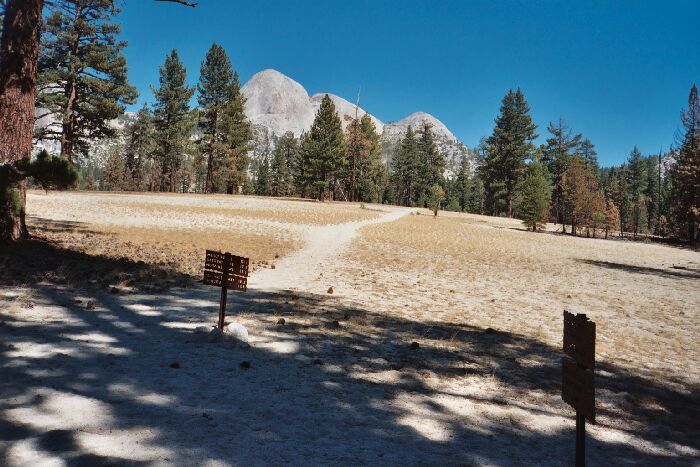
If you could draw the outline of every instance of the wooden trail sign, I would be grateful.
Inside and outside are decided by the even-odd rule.
[[[229,288],[233,290],[243,291],[247,291],[247,279],[249,267],[249,259],[225,253],[210,250],[206,250],[203,280],[204,284],[221,287],[221,297],[219,313],[218,327],[223,330],[225,319],[227,292]]]
[[[585,425],[586,419],[595,424],[595,392],[594,381],[596,325],[583,314],[574,315],[564,310],[563,350],[566,355],[562,360],[562,399],[576,410],[576,466],[581,467],[585,466]]]

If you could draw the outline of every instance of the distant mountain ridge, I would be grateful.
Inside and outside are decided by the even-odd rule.
[[[266,145],[289,130],[296,136],[310,129],[325,93],[318,93],[310,96],[302,85],[285,75],[273,69],[267,69],[254,74],[242,88],[242,93],[246,99],[245,113],[256,130],[256,143],[262,140]],[[431,125],[439,149],[448,160],[446,175],[452,176],[462,156],[469,156],[469,150],[439,119],[425,112],[415,112],[401,120],[386,124],[367,111],[375,125],[385,149],[385,158],[389,160],[398,141],[403,137],[409,125],[416,131],[425,123]],[[327,93],[334,103],[344,129],[356,115],[361,117],[366,111],[347,100],[331,93]],[[259,148],[253,155],[264,154],[268,151]],[[266,131],[267,135],[260,135]]]
[[[253,144],[254,148],[250,155],[252,160],[252,167],[256,167],[260,159],[270,155],[277,139],[289,130],[297,137],[310,129],[325,93],[316,93],[311,97],[302,85],[291,78],[273,69],[265,69],[253,75],[240,90],[246,99],[245,112],[252,124],[254,137]],[[417,131],[426,123],[432,127],[437,146],[447,159],[446,176],[453,176],[462,156],[470,156],[469,150],[439,119],[425,112],[415,112],[396,122],[385,123],[364,109],[335,94],[327,93],[333,102],[345,130],[352,119],[368,113],[380,135],[385,154],[385,162],[389,163],[396,146],[410,125]],[[117,142],[105,140],[93,142],[91,156],[94,162],[101,163],[106,157],[108,151]],[[121,129],[135,118],[135,112],[125,112],[122,116],[112,121],[110,125],[117,129]],[[34,150],[46,149],[53,153],[59,153],[59,141],[39,141]],[[57,124],[56,120],[46,117],[36,122],[38,127],[44,127]],[[39,107],[36,111],[37,116],[44,113]]]

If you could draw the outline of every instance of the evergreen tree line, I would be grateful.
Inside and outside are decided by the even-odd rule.
[[[529,114],[530,109],[521,90],[509,91],[504,98],[491,136],[483,139],[479,147],[478,167],[471,175],[466,159],[454,179],[447,181],[448,209],[499,216],[518,217],[534,232],[548,222],[559,224],[563,233],[594,235],[601,229],[607,238],[614,231],[616,235],[637,237],[643,235],[675,236],[698,243],[698,225],[700,221],[700,104],[697,88],[693,85],[688,100],[688,108],[682,112],[683,133],[678,137],[677,148],[666,154],[643,156],[637,147],[633,148],[624,164],[602,169],[598,164],[595,147],[591,141],[572,131],[562,119],[548,126],[546,143],[538,147],[532,142],[537,138],[536,127]],[[668,169],[666,161],[674,161]]]
[[[302,135],[264,135],[269,141],[261,148],[253,144],[253,130],[244,113],[244,102],[237,73],[224,49],[214,43],[201,64],[198,86],[187,86],[186,71],[175,50],[170,53],[161,67],[159,85],[153,88],[155,104],[143,107],[121,134],[110,123],[137,99],[136,89],[127,82],[127,66],[114,17],[119,11],[110,0],[55,0],[45,18],[40,50],[37,95],[38,118],[51,119],[52,125],[40,126],[36,139],[57,141],[61,156],[70,162],[89,161],[90,142],[113,139],[104,166],[82,163],[83,186],[119,190],[246,193],[394,203],[409,206],[431,207],[521,218],[534,231],[547,222],[559,223],[563,232],[594,234],[599,229],[633,235],[673,235],[697,241],[700,212],[700,106],[695,85],[690,92],[688,108],[682,114],[683,131],[672,154],[676,163],[666,172],[657,156],[644,157],[635,147],[623,166],[601,169],[597,162],[595,146],[560,120],[548,126],[546,144],[536,147],[537,127],[530,116],[530,108],[520,88],[505,95],[491,135],[480,143],[477,163],[464,156],[456,173],[445,176],[445,158],[438,150],[430,127],[409,128],[392,155],[390,171],[385,167],[379,136],[368,114],[352,120],[344,132],[332,100],[326,95],[311,128]],[[197,107],[189,105],[196,92]]]
[[[264,195],[297,196],[378,202],[382,200],[387,180],[379,137],[369,115],[355,117],[344,133],[332,100],[325,98],[311,129],[298,139],[291,134],[265,136],[268,140],[262,149],[253,144],[253,129],[244,112],[245,100],[241,93],[239,79],[225,50],[217,44],[212,45],[201,64],[199,82],[194,88],[187,85],[187,72],[175,49],[168,55],[160,69],[159,85],[151,88],[155,98],[152,106],[144,106],[121,131],[112,124],[137,97],[137,91],[127,82],[127,68],[123,50],[126,44],[118,40],[120,26],[112,21],[119,11],[112,0],[57,0],[50,4],[43,28],[37,85],[37,119],[51,124],[37,126],[35,141],[55,141],[61,156],[80,169],[83,187],[91,189],[219,193],[243,192]],[[197,105],[193,109],[190,103],[195,94]],[[92,157],[106,151],[101,158]]]
[[[289,131],[278,139],[274,134],[270,145],[262,144],[263,154],[253,156],[257,163],[253,178],[243,192],[260,195],[309,197],[324,200],[329,199],[369,202],[383,202],[387,181],[387,172],[383,162],[383,153],[376,128],[369,115],[357,116],[350,121],[344,131],[333,102],[327,94],[323,99],[310,129],[297,138]],[[275,149],[266,151],[272,145]]]

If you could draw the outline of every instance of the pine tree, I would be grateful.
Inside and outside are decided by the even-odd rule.
[[[697,88],[693,84],[688,100],[688,108],[682,112],[681,117],[685,132],[678,153],[678,158],[672,173],[672,202],[674,215],[679,225],[682,236],[693,242],[700,242],[699,228],[700,222],[700,101]]]
[[[444,155],[440,153],[437,147],[432,130],[432,125],[428,123],[423,123],[417,133],[418,165],[417,169],[418,179],[420,184],[417,203],[422,204],[420,199],[427,199],[430,192],[432,192],[434,184],[440,185],[444,183],[444,179],[443,175],[446,167],[446,161]]]
[[[525,162],[532,157],[535,148],[532,142],[537,136],[535,132],[537,126],[533,122],[529,114],[530,109],[521,90],[514,91],[510,90],[503,99],[500,111],[500,115],[496,118],[493,133],[487,140],[488,147],[483,170],[484,181],[495,215],[502,209],[508,217],[512,217],[513,211],[513,202],[517,188],[525,174]]]
[[[392,160],[392,182],[397,202],[401,205],[408,206],[415,206],[418,200],[418,195],[421,191],[420,179],[421,175],[419,171],[421,167],[417,141],[410,125],[404,136],[401,140]]]
[[[655,233],[660,214],[660,186],[659,167],[657,159],[654,155],[643,160],[645,164],[646,184],[646,189],[644,193],[644,197],[646,201],[647,223],[645,227],[650,233]]]
[[[597,169],[598,165],[597,152],[594,145],[590,140],[586,138],[581,141],[577,150],[578,154],[582,157],[587,164]]]
[[[114,137],[116,131],[108,123],[123,113],[125,104],[133,104],[137,95],[136,89],[128,84],[126,60],[121,51],[127,43],[116,40],[121,27],[110,22],[119,11],[112,0],[57,0],[51,3],[51,13],[46,20],[41,44],[42,50],[39,63],[37,107],[45,110],[44,115],[56,119],[57,124],[48,126],[38,131],[37,138],[59,140],[62,156],[72,161],[74,153],[86,156],[89,148],[88,138]]]
[[[248,154],[252,149],[253,132],[251,124],[245,114],[245,98],[241,92],[238,73],[234,71],[228,91],[227,103],[223,113],[224,127],[223,125],[225,155],[220,172],[220,178],[219,185],[223,185],[226,192],[233,193],[245,183],[248,164]]]
[[[528,229],[530,229],[534,232],[544,227],[548,219],[552,187],[549,178],[549,173],[545,165],[538,161],[534,161],[528,165],[527,175],[521,186],[520,193],[520,200],[518,208],[519,217]]]
[[[174,192],[179,187],[176,178],[181,167],[189,141],[194,123],[190,112],[189,101],[194,92],[194,88],[188,87],[186,83],[186,71],[175,49],[166,58],[165,62],[160,68],[160,88],[152,88],[156,101],[154,105],[156,153],[161,171],[160,190]]]
[[[563,229],[570,213],[566,211],[567,202],[564,198],[563,178],[569,167],[572,158],[581,144],[581,134],[572,134],[572,130],[560,119],[556,125],[551,121],[547,130],[552,136],[546,140],[546,144],[542,149],[543,158],[552,176],[553,187],[552,196],[552,202],[553,214],[557,223],[561,224]]]
[[[469,195],[466,207],[467,212],[478,214],[485,214],[485,188],[481,177],[478,171],[477,171],[470,180],[470,186]]]
[[[632,231],[635,237],[646,228],[647,222],[646,201],[645,194],[647,187],[646,165],[641,153],[635,145],[629,156],[628,161],[628,174],[627,183],[629,206],[630,210],[629,227]]]
[[[353,201],[357,201],[359,197],[359,181],[361,177],[362,160],[365,156],[367,148],[367,142],[360,130],[360,122],[358,118],[354,118],[349,123],[346,129],[345,137],[347,144],[347,159],[346,190],[348,200]]]
[[[123,155],[121,145],[116,145],[110,149],[108,156],[105,162],[104,171],[105,189],[111,191],[121,191],[125,189],[127,178],[127,169]]]
[[[275,148],[270,168],[270,176],[271,194],[274,196],[289,196],[293,194],[294,188],[294,183],[292,177],[292,168],[298,155],[299,149],[298,142],[292,132],[286,132],[277,142]]]
[[[372,202],[377,203],[381,201],[383,193],[387,184],[387,172],[386,167],[382,160],[382,156],[383,150],[380,141],[380,136],[377,132],[376,127],[370,116],[366,112],[360,120],[359,130],[364,146],[364,150],[360,161],[359,168],[357,188],[358,192],[357,200],[365,202]]]
[[[30,163],[35,111],[35,91],[36,73],[42,17],[43,0],[34,0],[24,1],[12,0],[6,6],[3,22],[3,30],[0,40],[0,139],[0,241],[21,241],[29,237],[25,222],[26,202],[26,176],[18,174],[17,168]]]
[[[347,151],[340,120],[330,97],[326,93],[322,101],[311,128],[305,139],[303,150],[304,163],[306,172],[306,177],[310,180],[318,199],[325,200],[328,192],[334,195],[337,187],[337,183],[346,168]]]
[[[295,193],[304,198],[306,198],[309,187],[309,179],[306,172],[306,164],[304,156],[308,150],[308,138],[306,138],[306,133],[302,132],[299,138],[299,150],[294,160],[292,161],[290,171],[294,184]]]
[[[471,182],[470,178],[471,170],[471,165],[467,157],[463,155],[460,161],[459,170],[455,182],[455,195],[459,204],[461,211],[467,211],[468,202],[471,188]]]
[[[206,173],[204,193],[212,193],[214,172],[221,164],[222,152],[225,136],[223,131],[224,121],[223,115],[230,93],[230,88],[233,75],[231,61],[222,47],[214,43],[208,51],[200,69],[200,79],[197,87],[199,111],[199,126],[202,132],[202,137],[200,141],[206,161]]]
[[[126,176],[127,180],[125,189],[140,191],[147,188],[147,181],[148,175],[152,173],[153,159],[153,117],[148,107],[145,104],[136,115],[136,119],[125,127],[125,138],[126,142],[125,153],[126,159],[125,164]]]
[[[272,188],[270,174],[270,163],[267,157],[264,157],[260,162],[258,167],[256,179],[255,184],[255,194],[262,196],[268,196],[272,194]]]

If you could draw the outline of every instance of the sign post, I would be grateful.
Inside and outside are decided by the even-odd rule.
[[[222,330],[225,324],[225,320],[227,293],[228,289],[243,291],[247,291],[247,281],[249,265],[249,259],[225,253],[210,250],[206,250],[203,283],[209,285],[217,286],[221,287],[221,294],[218,323],[218,328]]]
[[[595,425],[595,404],[594,381],[596,327],[594,322],[590,321],[585,314],[574,315],[564,310],[564,326],[563,349],[566,356],[562,360],[562,399],[576,410],[576,467],[585,467],[585,425],[587,420]]]

